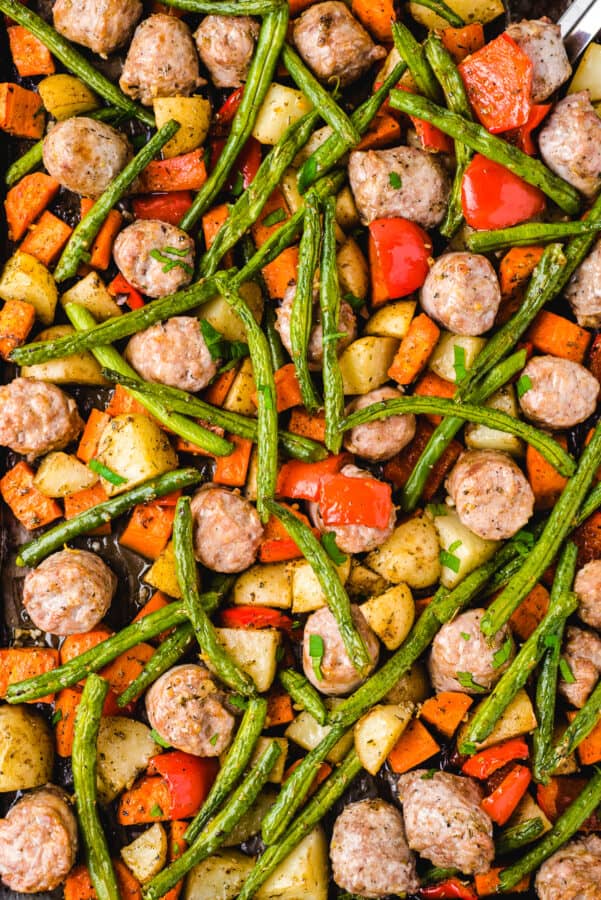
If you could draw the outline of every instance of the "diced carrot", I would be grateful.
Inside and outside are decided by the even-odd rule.
[[[68,874],[64,884],[64,900],[97,900],[97,894],[92,884],[88,869],[85,865],[81,864],[73,868]]]
[[[299,251],[297,246],[287,247],[282,253],[262,269],[262,274],[268,291],[272,299],[281,299],[290,285],[296,282],[298,272],[299,256]]]
[[[153,559],[158,557],[167,544],[172,533],[175,511],[174,507],[166,507],[156,502],[137,505],[134,509],[127,525],[119,539],[120,544],[143,556]]]
[[[419,720],[414,719],[409,724],[388,757],[388,761],[394,772],[401,774],[419,765],[437,753],[440,748],[438,744]]]
[[[64,758],[72,755],[75,718],[82,694],[82,690],[72,687],[62,689],[57,695],[55,703],[55,715],[58,719],[55,726],[55,741],[57,754]]]
[[[322,762],[307,793],[308,796],[312,796],[323,782],[328,778],[332,771],[332,766],[325,762]],[[300,764],[303,760],[299,759],[290,765],[285,772],[283,778],[284,783],[288,778]]]
[[[302,396],[293,362],[283,366],[275,372],[274,376],[276,391],[276,404],[278,413],[283,412],[295,406],[302,404]],[[256,390],[252,397],[253,402],[258,408],[258,395]]]
[[[456,63],[460,63],[468,56],[484,46],[485,40],[483,26],[479,23],[474,23],[458,28],[448,27],[443,30],[441,34],[441,40],[444,46],[451,55]]]
[[[352,12],[378,41],[392,42],[392,22],[396,20],[395,6],[393,0],[352,0]]]
[[[579,760],[582,765],[593,765],[601,761],[601,719],[596,724],[590,733],[581,742],[577,750]],[[577,712],[573,710],[567,711],[567,716],[570,722],[576,717]]]
[[[263,537],[259,552],[259,560],[264,563],[285,561],[295,559],[302,556],[302,552],[294,541],[289,536],[287,531],[277,518],[271,516],[265,525]],[[311,527],[309,519],[295,506],[283,504],[294,515],[307,526]],[[319,537],[318,529],[312,528],[315,535]]]
[[[263,268],[263,276],[271,298],[282,298],[289,285],[296,280],[298,265],[298,247],[288,247],[274,260]],[[252,227],[252,234],[257,248],[261,247],[269,237],[276,232],[289,217],[289,211],[284,197],[280,189],[276,188],[265,205],[258,220]]]
[[[151,776],[145,775],[130,789],[123,793],[118,804],[117,819],[120,825],[135,825],[148,824],[169,820],[169,812],[171,804],[170,790],[166,781],[160,776]]]
[[[537,584],[522,601],[511,616],[509,622],[513,633],[522,641],[527,640],[538,626],[546,614],[549,603],[549,593],[543,584]]]
[[[401,137],[401,128],[399,122],[394,118],[386,113],[382,113],[376,116],[370,128],[357,146],[356,149],[361,151],[386,148],[398,144]]]
[[[456,385],[442,378],[432,371],[427,371],[422,377],[415,387],[414,394],[419,396],[436,397],[446,399],[452,399],[456,390]],[[426,414],[425,416],[432,424],[437,425],[442,420],[442,416],[433,414]]]
[[[440,329],[427,315],[422,313],[412,320],[406,335],[403,339],[391,366],[388,371],[388,375],[402,385],[408,385],[416,378],[425,366],[432,353],[440,335]]]
[[[142,893],[140,884],[125,864],[120,859],[114,859],[113,864],[115,871],[117,882],[119,888],[120,900],[142,900]]]
[[[372,307],[377,308],[391,299],[387,284],[382,271],[375,242],[370,232],[368,236],[368,251],[370,275],[371,295],[371,303]]]
[[[237,366],[218,375],[209,387],[205,390],[204,395],[205,401],[215,406],[222,406],[236,377],[237,371]]]
[[[515,296],[518,291],[527,283],[543,254],[545,248],[538,246],[529,246],[527,247],[513,247],[502,258],[499,268],[499,279],[503,299],[508,299]]]
[[[101,227],[91,247],[89,265],[93,268],[103,270],[107,269],[111,262],[114,241],[122,225],[123,217],[119,211],[111,209]],[[83,219],[94,205],[95,201],[85,198],[81,198],[81,218]]]
[[[206,247],[210,248],[217,234],[229,216],[229,208],[228,204],[224,203],[213,208],[202,216],[202,228]]]
[[[6,361],[12,351],[24,343],[35,322],[35,309],[30,303],[15,299],[6,301],[0,313],[0,356]]]
[[[433,594],[432,596],[419,598],[415,598],[415,613],[417,619],[424,612],[427,607],[433,600]]]
[[[127,389],[120,385],[116,385],[112,398],[106,410],[108,417],[126,414],[130,414],[149,415],[145,407],[138,401],[137,401]]]
[[[8,686],[34,676],[40,675],[57,668],[59,659],[59,654],[57,650],[48,648],[27,647],[29,648],[9,648],[0,650],[0,697],[5,698]],[[52,703],[54,699],[54,693],[28,702],[43,703]]]
[[[20,246],[20,250],[35,257],[47,267],[51,265],[56,261],[67,242],[73,230],[68,224],[47,210],[45,210],[37,222],[32,225]]]
[[[99,624],[95,629],[87,632],[69,635],[63,641],[60,648],[60,661],[62,665],[81,655],[104,641],[112,635],[112,631],[105,625]]]
[[[267,713],[265,727],[270,728],[289,723],[294,720],[294,712],[290,695],[284,692],[274,692],[267,696]]]
[[[386,463],[384,469],[385,478],[400,488],[406,484],[418,460],[429,441],[434,429],[424,418],[418,417],[415,437],[400,454]],[[424,501],[429,501],[435,496],[446,476],[463,450],[462,444],[455,440],[450,443],[429,473],[423,492]]]
[[[205,182],[207,176],[203,149],[199,148],[186,154],[158,161],[151,161],[141,175],[137,183],[137,189],[139,193],[150,193],[189,190],[198,191]]]
[[[102,484],[99,482],[91,487],[83,490],[66,495],[64,499],[64,513],[65,519],[70,519],[82,512],[108,500],[108,496]],[[111,522],[107,522],[86,533],[90,535],[107,535],[111,533]]]
[[[447,738],[451,738],[465,717],[474,699],[461,692],[443,691],[428,699],[421,705],[420,716]]]
[[[11,241],[19,241],[25,234],[30,225],[38,218],[55,196],[60,186],[57,180],[42,172],[35,172],[27,175],[8,191],[4,204],[8,226],[8,236]]]
[[[299,406],[292,409],[288,428],[291,433],[306,437],[321,443],[325,443],[325,416],[323,412],[310,413],[303,407]]]
[[[0,83],[0,128],[15,137],[38,140],[43,136],[45,124],[45,111],[39,94],[13,83]]]
[[[18,25],[13,25],[7,29],[12,59],[20,77],[28,77],[53,74],[55,70],[54,61],[49,51],[43,43],[25,27]]]
[[[140,674],[156,650],[148,643],[140,643],[121,654],[100,672],[101,676],[107,680],[115,694],[120,695]]]
[[[186,821],[176,820],[170,823],[168,854],[169,862],[172,862],[180,857],[184,853],[187,848],[187,844],[184,839],[184,835],[187,829],[189,823]],[[166,894],[160,900],[178,900],[184,883],[182,879]]]
[[[216,484],[222,484],[234,487],[242,487],[246,482],[253,442],[249,439],[236,435],[228,434],[227,439],[233,443],[235,447],[234,451],[227,456],[217,457],[213,480]]]
[[[90,413],[76,452],[77,458],[86,464],[95,457],[102,434],[105,428],[109,423],[111,417],[109,413],[93,408]]]
[[[499,873],[503,870],[499,867],[493,868],[482,874],[475,874],[474,881],[476,891],[479,897],[484,897],[493,895],[498,896],[500,885]],[[512,890],[513,892],[520,893],[529,891],[530,885],[530,876],[526,874]]]
[[[542,353],[549,354],[583,364],[591,339],[591,333],[565,318],[545,310],[541,310],[536,317],[526,336],[536,349]]]
[[[535,497],[536,509],[541,510],[549,509],[554,506],[567,483],[567,478],[559,474],[555,468],[532,446],[528,445],[526,452],[526,468],[528,479]],[[563,448],[567,450],[567,440],[565,436],[556,434],[552,436]]]
[[[171,602],[170,598],[161,591],[156,591],[150,599],[138,612],[132,621],[135,622],[140,620],[146,616],[163,608]],[[169,629],[161,633],[155,638],[150,641],[152,643],[160,644],[172,633],[173,629]]]
[[[282,227],[289,217],[289,210],[284,196],[280,188],[276,188],[272,193],[265,204],[261,213],[257,221],[252,227],[252,235],[257,248],[261,247],[265,242],[269,238]]]
[[[27,530],[34,530],[48,524],[58,518],[62,517],[62,511],[57,502],[41,493],[33,484],[34,471],[26,462],[21,461],[8,471],[0,481],[0,493],[5,502],[10,508],[13,514]]]

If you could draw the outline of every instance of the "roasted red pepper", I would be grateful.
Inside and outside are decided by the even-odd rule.
[[[437,884],[421,888],[418,895],[425,900],[459,900],[478,900],[477,894],[471,885],[465,884],[455,877],[452,877]]]
[[[133,213],[136,219],[157,219],[177,226],[184,215],[192,205],[192,193],[188,190],[166,192],[135,197],[132,202]]]
[[[542,105],[532,105],[529,117],[526,123],[515,131],[509,132],[505,136],[508,140],[515,144],[524,152],[530,155],[536,155],[537,148],[532,137],[532,133],[543,121],[551,108],[552,104],[546,104]]]
[[[352,478],[340,473],[324,476],[321,480],[318,504],[321,518],[326,526],[355,525],[384,529],[389,525],[392,509],[392,494],[390,485],[375,478]]]
[[[237,112],[243,97],[244,86],[241,86],[231,93],[217,112],[215,118],[215,123],[218,128],[230,124]]]
[[[423,285],[429,270],[429,262],[432,257],[432,243],[428,234],[417,224],[401,217],[374,220],[369,226],[370,237],[389,298],[403,297],[417,290]]]
[[[142,296],[124,277],[120,272],[110,283],[108,287],[109,292],[114,296],[125,295],[127,304],[132,310],[142,308],[145,304]]]
[[[503,825],[507,822],[527,790],[532,777],[530,770],[525,766],[517,764],[509,773],[495,790],[483,800],[481,804],[482,808],[496,824]]]
[[[168,785],[171,803],[168,816],[171,820],[188,818],[196,814],[205,800],[217,775],[219,768],[218,760],[211,758],[202,758],[175,750],[151,758],[148,767],[149,776],[160,775]]]
[[[475,154],[464,175],[462,185],[462,208],[467,223],[472,227],[478,229],[495,229],[508,227],[530,219],[545,208],[545,198],[543,192],[526,182],[503,166],[479,154]]]
[[[498,745],[488,748],[478,753],[467,760],[462,767],[462,771],[466,774],[481,780],[485,780],[496,771],[500,769],[510,761],[528,759],[529,755],[529,748],[524,738],[515,738]]]
[[[268,607],[258,606],[248,606],[242,605],[221,610],[220,619],[222,627],[235,628],[258,629],[270,627],[290,631],[292,627],[292,619],[288,616],[282,614],[277,610]]]
[[[225,185],[226,190],[231,191],[236,187],[241,190],[248,188],[256,175],[261,164],[262,154],[260,143],[251,137],[244,146],[232,167],[232,172]],[[214,169],[226,143],[225,138],[217,138],[211,141],[210,166]],[[236,185],[240,178],[240,184]]]
[[[319,499],[321,479],[325,476],[338,472],[346,463],[351,461],[351,457],[345,452],[316,463],[306,463],[298,461],[290,461],[284,464],[279,470],[276,492],[279,496],[284,497],[314,501]]]

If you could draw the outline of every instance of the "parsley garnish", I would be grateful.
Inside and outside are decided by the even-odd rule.
[[[465,632],[460,632],[460,635],[463,640],[468,641],[471,639],[471,635],[469,633]]]
[[[204,340],[213,360],[224,360],[228,363],[221,371],[231,367],[238,360],[248,355],[248,344],[238,341],[229,342],[206,319],[200,319],[200,327]]]
[[[315,634],[311,634],[309,638],[309,655],[311,659],[314,673],[316,677],[319,681],[323,680],[323,675],[321,669],[321,662],[323,658],[325,648],[323,638],[319,635]]]
[[[455,382],[458,383],[462,381],[466,376],[467,372],[466,365],[466,361],[465,348],[456,344],[454,346],[454,362],[453,366],[455,373]]]
[[[365,301],[350,291],[344,294],[342,299],[348,303],[352,308],[354,310],[358,310],[364,305]]]
[[[213,734],[209,741],[209,742],[212,746],[216,745],[219,738],[219,733],[214,733],[216,734]]]
[[[180,259],[172,257],[184,257],[189,253],[189,249],[181,250],[171,247],[164,247],[162,250],[154,249],[150,251],[150,256],[154,259],[163,264],[162,272],[167,273],[177,267],[182,268],[186,274],[193,276],[194,272],[192,266]]]
[[[487,689],[474,680],[472,673],[468,672],[457,672],[456,675],[457,679],[461,686],[477,693],[486,693]]]
[[[172,746],[153,728],[151,731],[151,736],[153,740],[163,748],[169,748]]]
[[[98,460],[93,458],[88,463],[88,467],[94,472],[115,486],[119,486],[126,483],[128,479],[118,474]]]
[[[461,747],[461,753],[465,755],[472,755],[476,752],[477,748],[476,744],[472,742],[464,742]]]
[[[442,549],[440,552],[440,564],[449,568],[457,574],[459,571],[461,562],[458,556],[453,552],[463,545],[461,540],[456,540],[449,546],[448,550]]]
[[[389,182],[392,188],[397,189],[401,189],[403,184],[402,179],[398,172],[392,171],[389,175]]]
[[[150,811],[150,815],[153,817],[159,817],[163,816],[163,811],[161,807],[157,804],[155,804],[151,807]]]
[[[53,714],[51,720],[51,725],[54,726],[58,724],[62,719],[63,717],[63,713],[61,709],[57,709]]]
[[[322,535],[322,545],[330,558],[336,565],[342,565],[347,560],[347,556],[341,551],[336,542],[336,535],[333,530]]]
[[[530,377],[527,375],[522,375],[519,379],[516,386],[518,398],[521,398],[526,392],[532,388],[532,383]]]
[[[493,657],[493,668],[498,668],[508,661],[511,655],[513,644],[511,638],[507,638],[500,649],[494,652]]]
[[[559,668],[563,679],[566,683],[571,684],[575,683],[577,679],[574,675],[570,666],[566,659],[562,657],[559,662]]]
[[[436,517],[440,517],[448,515],[449,510],[448,506],[444,503],[434,503],[428,505],[428,510],[432,516]]]
[[[246,710],[248,705],[246,700],[239,695],[235,694],[229,697],[228,700],[229,704],[234,707],[241,710]]]
[[[282,221],[286,218],[286,213],[282,208],[278,208],[268,215],[263,219],[262,224],[266,227],[270,227]]]
[[[433,779],[434,775],[435,775],[437,770],[433,768],[431,768],[425,772],[420,776],[421,780],[429,780]]]

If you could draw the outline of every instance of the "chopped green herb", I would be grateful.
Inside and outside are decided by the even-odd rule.
[[[155,804],[151,807],[150,811],[150,815],[153,817],[162,817],[163,815],[163,811],[159,805]]]
[[[336,541],[336,533],[333,531],[322,534],[322,544],[328,555],[336,565],[342,565],[347,560],[347,556],[338,548]]]
[[[222,371],[236,363],[240,359],[248,355],[248,348],[247,344],[239,341],[230,342],[205,319],[200,319],[199,323],[204,340],[213,360],[224,360],[228,361],[227,366]]]
[[[348,303],[355,311],[359,309],[364,306],[365,300],[359,297],[352,292],[348,292],[343,295],[342,299]]]
[[[448,515],[449,511],[449,507],[444,503],[434,503],[428,505],[428,510],[433,517],[439,517]]]
[[[398,172],[392,171],[389,175],[389,182],[391,186],[395,189],[401,189],[403,184],[402,179]]]
[[[316,677],[319,681],[323,680],[323,675],[321,669],[321,662],[323,658],[325,648],[323,638],[319,635],[315,634],[311,634],[309,638],[309,655],[311,659],[314,673]]]
[[[477,745],[472,742],[463,742],[461,749],[463,754],[467,755],[471,755],[475,753],[477,749]]]
[[[248,705],[247,701],[241,696],[237,694],[234,694],[230,696],[229,695],[228,700],[229,704],[234,707],[241,710],[246,710]]]
[[[186,256],[189,251],[165,246],[162,250],[156,249],[151,250],[149,255],[154,259],[163,264],[162,272],[167,273],[177,267],[182,268],[191,277],[194,273],[192,266],[180,259],[172,258]]]
[[[63,718],[63,714],[62,710],[58,709],[53,714],[51,720],[51,725],[54,726],[58,724],[62,719]]]
[[[441,565],[449,568],[457,574],[459,571],[461,562],[458,556],[453,552],[463,545],[461,540],[457,540],[451,544],[448,550],[442,549],[440,552],[440,559]]]
[[[181,851],[181,848],[179,842],[175,841],[172,845],[172,852],[174,856],[179,856]]]
[[[455,373],[455,382],[458,383],[462,381],[466,376],[467,372],[466,365],[466,359],[465,348],[456,344],[454,346],[454,362],[453,366]]]
[[[516,386],[518,398],[521,398],[526,392],[532,388],[532,383],[530,377],[527,375],[522,375],[519,379]]]
[[[493,668],[498,668],[509,660],[513,649],[513,643],[511,638],[507,638],[500,649],[493,654]]]
[[[292,621],[291,627],[293,630],[297,629],[301,627],[301,623],[300,620],[296,619]]]
[[[275,398],[272,390],[270,385],[262,385],[257,385],[257,391],[260,396],[262,396],[265,407],[268,411],[273,411],[275,407]]]
[[[158,744],[164,748],[169,748],[172,746],[153,728],[151,731],[151,736],[154,741]]]
[[[435,775],[437,770],[433,768],[431,768],[425,772],[420,776],[422,781],[423,780],[429,780],[433,779],[434,775]]]
[[[262,224],[266,227],[270,227],[282,221],[286,218],[286,213],[282,208],[278,208],[268,215],[262,220]]]
[[[127,483],[127,478],[123,477],[106,466],[98,460],[93,458],[88,463],[88,467],[94,472],[112,484],[118,486]]]
[[[559,662],[559,668],[563,679],[566,683],[571,684],[575,683],[577,679],[576,679],[570,666],[566,659],[562,657]]]
[[[472,673],[468,672],[457,672],[456,676],[461,686],[471,690],[477,693],[486,693],[487,689],[474,680]]]
[[[216,734],[213,734],[209,741],[209,742],[212,746],[216,745],[219,738],[219,733],[214,733]]]
[[[471,639],[471,635],[469,633],[465,632],[460,632],[460,635],[463,640],[468,641]]]

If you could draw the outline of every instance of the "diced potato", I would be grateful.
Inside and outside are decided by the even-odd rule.
[[[274,629],[249,630],[233,628],[217,628],[216,632],[221,643],[234,661],[245,672],[253,679],[258,691],[263,692],[269,689],[275,677],[277,665],[277,657],[281,639],[280,632]],[[210,667],[209,661],[203,657],[204,661]]]
[[[480,565],[490,559],[499,545],[499,541],[485,540],[477,535],[461,523],[457,514],[449,507],[445,514],[435,516],[434,522],[440,541],[441,546],[446,555],[447,562],[442,567],[440,581],[446,588],[453,588],[468,574]]]
[[[120,852],[123,860],[137,880],[142,884],[149,882],[165,865],[167,861],[168,845],[167,835],[163,826],[159,823],[155,823],[132,842],[122,848]]]
[[[103,478],[101,479],[106,492],[111,496],[122,493],[143,482],[177,468],[178,462],[177,456],[166,435],[153,420],[144,415],[136,414],[122,414],[112,418],[101,435],[96,456],[101,463],[126,480],[123,484],[115,485]]]
[[[386,579],[377,573],[371,570],[355,559],[352,559],[350,573],[345,586],[347,592],[352,599],[357,600],[363,600],[375,595],[383,593],[389,585]]]
[[[601,100],[601,43],[591,43],[584,53],[581,60],[568,88],[568,93],[576,93],[584,90],[588,90],[590,94],[590,98],[593,103]]]
[[[177,599],[181,599],[181,592],[176,574],[175,559],[173,542],[171,540],[150,567],[143,577],[145,581],[156,589],[168,595]]]
[[[258,454],[256,444],[252,449],[249,463],[245,487],[244,488],[244,496],[253,502],[256,502],[258,495]]]
[[[228,851],[220,851],[216,854],[207,858],[193,868],[187,877],[183,895],[184,900],[235,900],[254,865],[254,859],[239,851],[232,850]]]
[[[24,790],[44,785],[52,780],[54,757],[54,746],[52,734],[46,721],[38,712],[23,705],[10,706],[4,704],[0,709],[0,792]]]
[[[38,319],[45,325],[49,325],[53,322],[58,296],[56,284],[49,270],[35,257],[21,251],[17,250],[7,262],[0,278],[0,298],[6,301],[11,300],[18,300],[30,303],[34,308]]]
[[[467,425],[465,431],[465,444],[472,449],[495,450],[503,451],[515,456],[522,456],[524,452],[524,446],[522,440],[514,435],[491,428],[484,425],[471,423]],[[504,386],[488,399],[485,405],[493,409],[502,411],[515,418],[519,418],[519,410],[514,387],[509,384]]]
[[[458,358],[468,372],[471,368],[478,354],[486,342],[484,338],[478,337],[459,335],[449,332],[443,332],[428,362],[428,367],[442,378],[453,383],[457,381],[456,363]],[[462,348],[463,354],[459,353]]]
[[[332,128],[326,125],[314,132],[304,146],[295,157],[293,163],[294,167],[300,167],[304,161],[310,157],[332,134]]]
[[[354,238],[347,238],[337,253],[337,264],[340,289],[342,297],[348,293],[365,301],[369,288],[369,273],[366,259]]]
[[[65,306],[70,303],[76,303],[84,307],[93,315],[97,322],[102,322],[108,319],[121,315],[122,311],[111,295],[104,282],[96,272],[91,272],[61,296],[61,304]]]
[[[21,368],[21,376],[61,384],[67,384],[71,383],[93,385],[107,385],[108,381],[104,378],[100,365],[89,351],[82,352]],[[46,329],[39,333],[35,340],[54,340],[74,333],[75,329],[69,325],[56,325]]]
[[[38,86],[38,91],[45,108],[53,117],[59,121],[97,109],[100,105],[99,99],[80,79],[68,74],[54,74],[43,79]]]
[[[381,337],[369,335],[354,341],[345,349],[339,359],[339,366],[343,381],[344,394],[349,395],[362,395],[383,385],[389,380],[388,372],[399,346],[399,341],[390,337]]]
[[[217,296],[201,306],[198,312],[199,318],[208,321],[216,330],[220,332],[227,341],[236,341],[247,342],[246,330],[238,314],[222,296]],[[259,285],[254,282],[247,282],[241,286],[240,293],[249,307],[256,321],[260,323],[263,313],[263,296]]]
[[[543,830],[542,834],[544,834],[552,829],[552,824],[541,808],[535,801],[530,793],[526,792],[522,799],[508,821],[507,827],[513,827],[518,826],[534,818],[540,818],[543,824]]]
[[[247,841],[261,830],[262,822],[270,808],[272,807],[277,797],[277,790],[267,785],[261,791],[257,798],[248,810],[239,820],[224,842],[222,846],[227,847],[237,846]]]
[[[525,690],[521,689],[505,709],[489,736],[477,745],[479,750],[531,732],[538,726],[531,700]],[[457,738],[457,745],[460,746],[464,740],[469,722],[462,727]],[[478,707],[470,714],[470,720],[477,711]]]
[[[349,232],[360,225],[360,218],[350,186],[346,185],[338,194],[336,198],[336,220],[338,224],[345,232]]]
[[[412,627],[415,617],[415,606],[410,589],[406,584],[401,583],[393,586],[383,593],[373,596],[361,606],[361,610],[367,622],[389,650],[395,650],[402,644]]]
[[[502,0],[447,0],[447,5],[463,19],[466,24],[477,22],[487,24],[506,12]],[[429,9],[416,3],[409,2],[409,10],[413,18],[428,29],[439,30],[448,27],[448,23],[441,17]]]
[[[322,726],[307,712],[303,711],[288,726],[285,732],[286,737],[293,741],[298,745],[307,750],[311,750],[321,742],[331,729],[330,725]],[[327,756],[329,762],[337,763],[341,761],[353,744],[353,736],[351,732],[344,735],[334,746]],[[330,709],[334,708],[341,700],[328,700],[325,705]]]
[[[238,577],[233,590],[233,599],[235,604],[242,605],[257,605],[273,607],[283,609],[289,609],[292,604],[292,573],[290,563],[257,564],[253,566]]]
[[[290,565],[292,580],[292,613],[300,614],[314,611],[326,605],[326,597],[311,565],[305,560],[298,560]],[[350,572],[351,561],[348,557],[341,565],[337,566],[337,570],[342,583],[345,584]]]
[[[280,187],[285,199],[289,211],[292,215],[299,209],[304,206],[304,200],[298,188],[297,180],[298,174],[298,170],[293,167],[289,167],[284,173],[280,182]]]
[[[269,776],[268,781],[277,785],[282,782],[286,765],[288,749],[288,740],[284,738],[259,737],[248,766],[252,769],[259,759],[272,743],[276,743],[281,747],[281,752],[272,769]]]
[[[393,584],[404,582],[414,589],[426,588],[438,581],[441,569],[439,555],[440,548],[437,531],[430,519],[424,516],[416,516],[398,526],[393,533],[381,546],[370,553],[366,560],[366,565],[380,574]]]
[[[98,476],[74,456],[60,451],[50,453],[44,457],[35,475],[33,482],[36,488],[47,497],[58,498],[90,487],[98,480]]]
[[[323,900],[327,900],[329,884],[328,851],[328,842],[321,826],[317,826],[297,845],[255,894],[255,900]]]
[[[357,754],[363,766],[370,774],[375,775],[384,763],[392,749],[396,744],[412,717],[414,708],[413,703],[407,703],[396,705],[377,705],[358,721],[354,728],[354,741]]]
[[[273,145],[277,144],[287,129],[311,110],[312,105],[303,92],[277,83],[272,83],[268,90],[262,105],[258,113],[252,133],[253,137],[263,144]]]
[[[366,324],[365,330],[367,334],[376,335],[383,337],[395,338],[400,341],[406,336],[416,308],[416,301],[410,300],[401,300],[386,305],[375,311],[370,317]]]
[[[200,96],[174,96],[172,97],[158,97],[153,100],[153,106],[157,129],[168,123],[172,119],[180,123],[180,128],[162,149],[163,158],[170,158],[193,151],[204,143],[208,133],[211,117],[211,104],[208,100]]]
[[[223,409],[249,416],[257,416],[257,409],[252,399],[256,392],[256,387],[253,373],[252,364],[249,357],[245,357],[243,361],[223,404]]]
[[[426,699],[432,694],[432,690],[429,679],[426,667],[422,662],[417,662],[412,665],[409,671],[402,676],[384,698],[388,703],[397,704],[409,701],[416,704],[421,702]]]
[[[139,721],[125,717],[108,717],[102,716],[97,745],[97,786],[100,803],[107,804],[113,801],[123,790],[131,788],[138,775],[145,770],[151,757],[161,752],[161,747],[154,741],[150,729]]]

